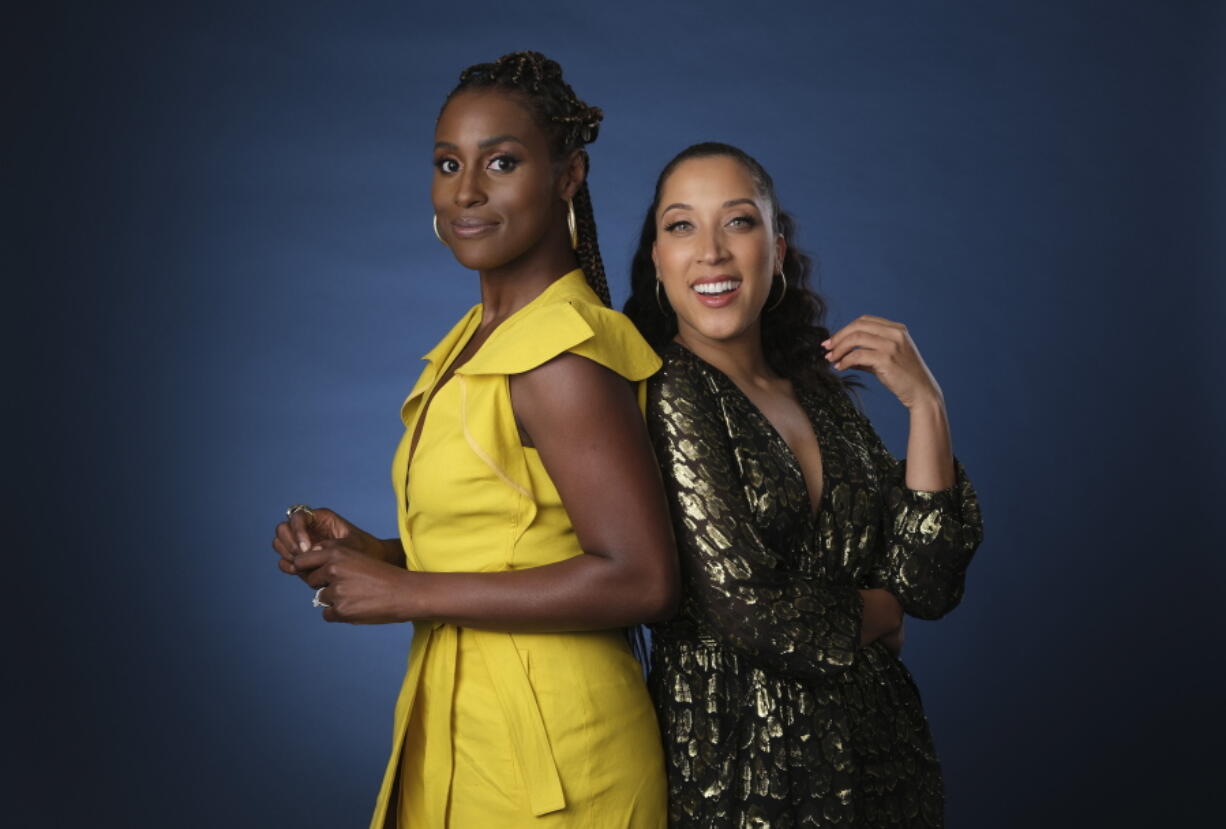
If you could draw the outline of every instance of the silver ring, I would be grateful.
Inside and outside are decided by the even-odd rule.
[[[313,517],[314,511],[308,505],[302,504],[294,504],[287,508],[286,513],[287,518],[291,517],[298,512],[305,512],[308,517]]]
[[[320,607],[327,608],[332,606],[328,603],[324,602],[320,600],[320,595],[326,587],[322,587],[317,589],[312,602],[312,606],[318,608]]]

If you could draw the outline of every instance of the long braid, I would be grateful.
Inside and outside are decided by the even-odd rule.
[[[577,191],[573,199],[578,235],[578,247],[576,252],[585,275],[590,286],[606,305],[611,305],[611,300],[605,272],[598,244],[597,231],[589,189],[586,180]],[[584,153],[586,164],[588,154]]]
[[[447,101],[464,89],[494,87],[515,91],[524,95],[535,118],[550,137],[554,158],[563,158],[576,149],[581,149],[585,171],[584,181],[573,197],[578,242],[576,253],[589,285],[606,305],[612,304],[600,250],[587,176],[590,166],[589,156],[582,148],[596,140],[603,115],[602,111],[581,101],[563,79],[560,65],[538,52],[525,51],[507,54],[492,63],[475,64],[462,71],[457,87],[449,94]]]

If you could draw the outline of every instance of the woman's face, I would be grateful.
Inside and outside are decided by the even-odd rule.
[[[739,161],[725,155],[690,159],[679,164],[664,182],[656,214],[657,236],[652,255],[665,293],[678,318],[679,336],[683,341],[697,336],[706,340],[729,341],[754,332],[785,250],[782,236],[774,232],[769,202],[759,191],[748,171]]]
[[[433,179],[431,193],[440,235],[460,263],[473,270],[486,271],[510,264],[538,247],[551,233],[565,239],[564,199],[571,195],[557,174],[547,137],[515,95],[493,90],[472,90],[456,94],[442,111],[436,126]]]

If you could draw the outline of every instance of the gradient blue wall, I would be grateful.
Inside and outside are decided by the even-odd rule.
[[[537,48],[560,61],[578,93],[607,113],[593,156],[592,189],[616,302],[623,300],[632,239],[658,168],[685,144],[713,138],[741,145],[768,166],[820,267],[835,326],[868,312],[906,321],[946,392],[957,449],[981,491],[988,529],[961,609],[938,624],[911,622],[906,658],[917,676],[945,766],[951,827],[1205,825],[1221,775],[1220,536],[1209,529],[1221,501],[1224,164],[1223,4],[1209,2],[925,2],[921,3],[345,3],[45,4],[11,27],[15,108],[3,170],[12,209],[5,231],[10,381],[10,625],[12,717],[24,766],[16,825],[231,826],[363,826],[389,745],[390,719],[411,630],[326,626],[315,616],[307,587],[276,572],[269,539],[286,503],[329,504],[376,533],[395,531],[388,465],[401,427],[396,413],[425,352],[476,297],[476,283],[431,236],[428,191],[432,120],[461,67],[514,49]],[[867,404],[891,447],[904,446],[902,408],[876,389]]]

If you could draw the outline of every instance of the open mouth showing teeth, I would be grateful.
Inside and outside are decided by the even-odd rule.
[[[696,292],[706,295],[719,295],[728,293],[738,288],[740,284],[740,280],[725,280],[725,281],[706,283],[694,285],[693,288]]]

